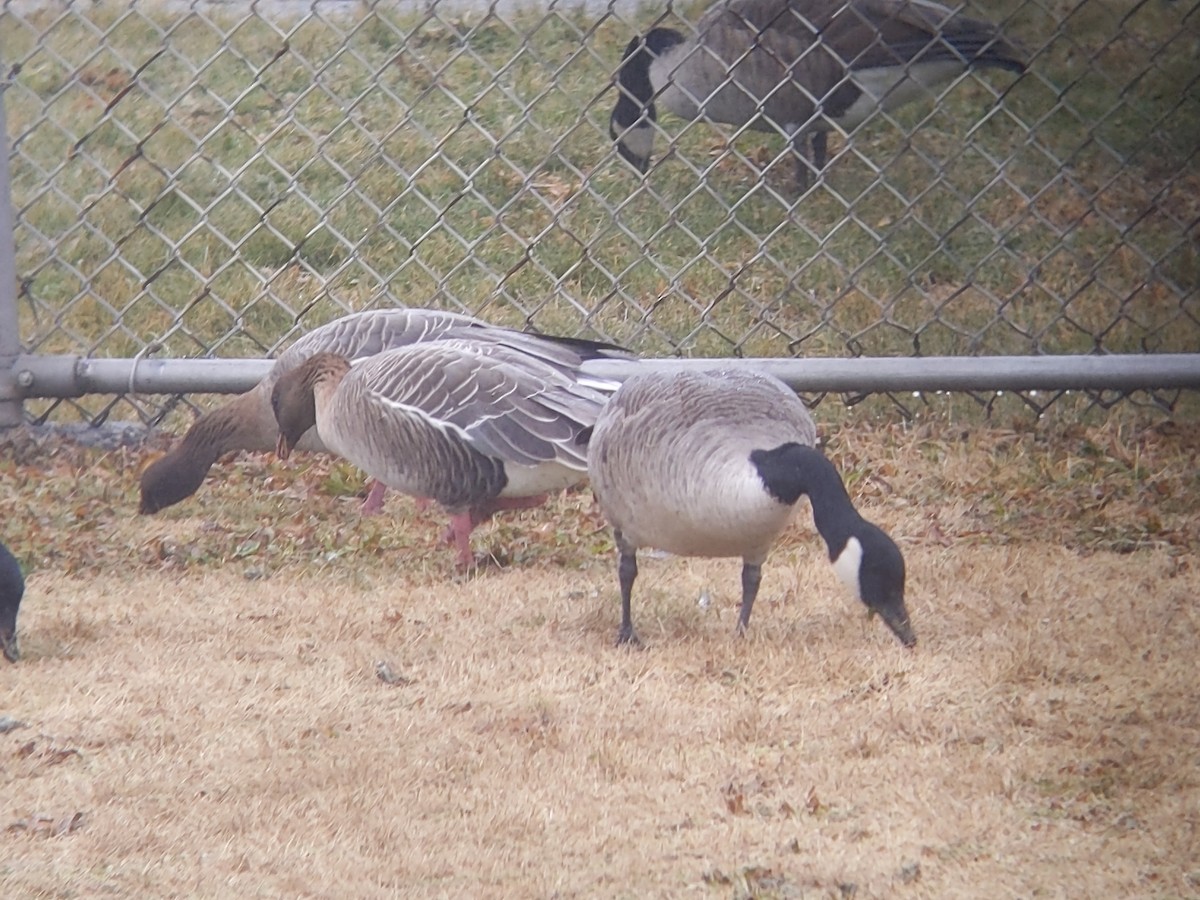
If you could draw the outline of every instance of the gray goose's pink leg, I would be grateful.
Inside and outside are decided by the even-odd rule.
[[[474,565],[474,556],[470,543],[470,535],[477,526],[487,521],[497,512],[502,510],[535,508],[545,503],[547,499],[546,493],[524,497],[498,498],[493,499],[462,513],[451,515],[449,525],[443,535],[443,540],[456,546],[458,550],[457,565],[461,568],[468,568]]]
[[[376,480],[372,480],[367,497],[363,500],[360,511],[363,516],[370,516],[378,514],[382,511],[384,499],[387,488],[381,481]]]

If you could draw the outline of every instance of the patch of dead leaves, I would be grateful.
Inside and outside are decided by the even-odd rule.
[[[86,820],[85,814],[81,810],[59,816],[42,813],[36,813],[23,819],[19,819],[9,824],[6,829],[9,832],[17,833],[21,832],[46,838],[55,838],[69,835],[82,828]]]

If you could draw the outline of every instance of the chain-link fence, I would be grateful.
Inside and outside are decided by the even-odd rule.
[[[661,25],[693,38],[704,6],[447,4],[135,3],[6,3],[1,26],[23,352],[129,357],[260,356],[345,311],[400,303],[465,310],[498,322],[618,341],[649,355],[864,356],[1152,353],[1200,350],[1200,3],[1181,0],[983,0],[960,12],[994,24],[1027,58],[1024,73],[979,67],[829,137],[829,162],[810,188],[797,182],[794,153],[784,136],[659,115],[655,155],[644,177],[617,153],[609,131],[616,73],[629,38]],[[127,401],[143,419],[162,414],[161,397],[72,407],[91,415]]]

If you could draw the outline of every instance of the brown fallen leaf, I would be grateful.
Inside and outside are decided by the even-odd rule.
[[[14,753],[19,758],[34,758],[49,765],[55,765],[60,764],[73,756],[81,756],[80,752],[73,748],[60,748],[52,746],[39,747],[36,740],[31,740],[21,746]]]
[[[46,814],[39,813],[11,823],[6,830],[10,832],[27,832],[45,837],[59,837],[70,834],[80,829],[85,821],[85,814],[81,811],[77,811],[57,818]]]

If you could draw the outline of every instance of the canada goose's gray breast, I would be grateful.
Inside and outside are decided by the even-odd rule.
[[[589,451],[589,472],[604,512],[632,545],[651,545],[686,555],[761,557],[792,514],[792,508],[770,496],[749,456],[753,451],[790,442],[814,444],[815,427],[797,397],[776,381],[742,373],[722,372],[635,376],[625,382],[598,420]]]

